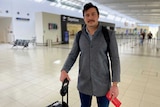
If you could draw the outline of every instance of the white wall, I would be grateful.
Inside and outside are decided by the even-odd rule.
[[[43,30],[43,17],[42,12],[39,12],[35,14],[35,19],[36,17],[35,24],[35,31],[36,41],[38,44],[43,43],[44,43],[44,39]]]
[[[34,22],[35,20],[34,15],[35,17],[34,13],[33,9],[34,9],[30,3],[28,1],[30,0],[1,0],[0,3],[1,10],[0,11],[1,11],[0,16],[7,17],[12,17],[13,33],[15,36],[15,38],[22,39],[32,39],[32,38],[35,34],[35,22]],[[16,20],[17,17],[22,18],[27,18],[31,20],[28,21]],[[17,14],[18,11],[21,14]],[[5,12],[8,11],[8,13]],[[27,15],[28,14],[30,15]]]
[[[44,32],[44,40],[46,41],[48,39],[52,40],[52,42],[56,42],[57,38],[58,37],[61,42],[61,38],[60,40],[61,36],[61,19],[60,15],[52,14],[48,13],[44,12],[46,13],[43,12],[43,24],[44,30],[43,28]],[[48,28],[48,24],[51,23],[57,24],[58,28],[59,29],[53,29],[49,30]]]
[[[52,14],[44,12],[39,12],[37,13],[36,14],[36,18],[35,22],[36,28],[36,33],[37,41],[35,41],[39,44],[44,44],[46,43],[48,39],[52,40],[52,42],[57,42],[57,36],[60,42],[61,40],[61,20],[60,15]],[[51,23],[57,24],[58,28],[59,29],[53,29],[49,30],[48,28],[48,24]]]

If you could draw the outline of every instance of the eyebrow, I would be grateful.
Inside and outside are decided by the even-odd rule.
[[[90,12],[88,13],[84,13],[84,15],[87,14],[91,14],[89,13],[94,14],[92,13],[96,14],[98,13],[96,12]]]

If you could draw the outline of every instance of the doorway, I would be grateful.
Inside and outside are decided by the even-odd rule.
[[[13,29],[12,22],[12,18],[10,17],[0,17],[0,43],[12,43],[14,40]]]
[[[69,33],[69,42],[72,43],[73,43],[76,33],[82,29],[82,25],[80,24],[75,24],[67,23],[67,30]]]

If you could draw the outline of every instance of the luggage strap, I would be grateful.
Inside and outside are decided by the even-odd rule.
[[[69,80],[68,82],[67,78],[63,81],[62,86],[60,92],[60,93],[62,97],[62,105],[64,101],[63,98],[67,93],[67,105],[68,103],[68,92]]]

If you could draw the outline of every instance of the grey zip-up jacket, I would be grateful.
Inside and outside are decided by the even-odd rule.
[[[109,55],[109,59],[107,56],[107,44],[102,32],[102,26],[99,25],[99,26],[97,30],[94,34],[92,40],[90,40],[90,39],[87,32],[86,31],[86,27],[83,27],[82,32],[78,41],[77,40],[77,34],[74,41],[73,46],[64,65],[62,69],[67,71],[68,73],[69,71],[75,62],[80,52],[79,66],[78,85],[77,87],[80,92],[88,95],[101,96],[105,96],[106,94],[109,90],[111,85],[111,81],[114,82],[120,82],[120,62],[119,57],[118,48],[115,36],[116,35],[112,32],[113,33],[109,33],[110,42],[109,46],[110,50]],[[110,73],[110,70],[109,63],[110,61],[111,71]]]

